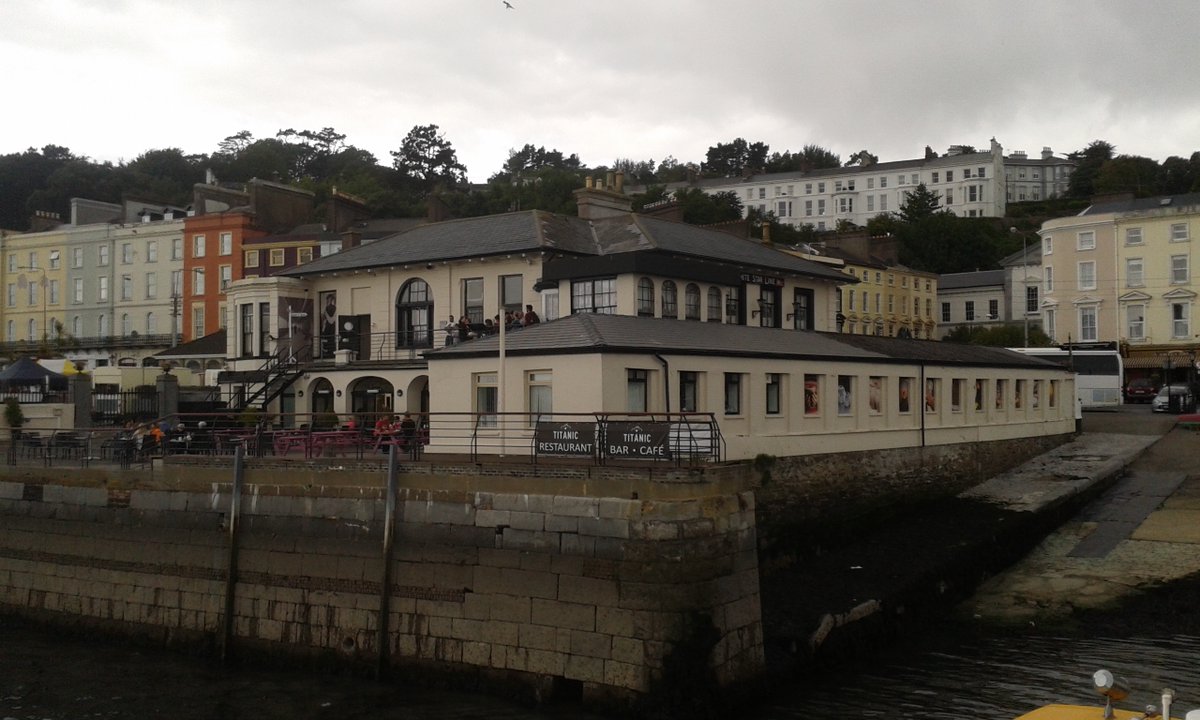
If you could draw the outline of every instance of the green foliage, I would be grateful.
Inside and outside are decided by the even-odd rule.
[[[937,212],[913,223],[901,223],[894,231],[901,244],[900,261],[910,267],[940,274],[994,268],[999,260],[1020,247],[1019,237],[1014,237],[994,219],[962,218],[947,212]]]
[[[25,417],[19,401],[14,397],[7,397],[5,401],[4,413],[6,421],[10,428],[15,429],[21,428],[25,422]]]
[[[795,153],[788,151],[772,154],[767,163],[766,172],[809,172],[815,170],[837,168],[841,166],[840,156],[824,148],[814,144],[803,145],[802,151]]]
[[[683,188],[675,192],[675,199],[680,203],[684,222],[699,225],[704,225],[741,219],[743,208],[742,202],[735,192],[726,191],[709,195],[699,188]]]
[[[1158,190],[1156,185],[1160,172],[1160,168],[1157,162],[1149,158],[1126,155],[1120,155],[1104,163],[1101,167],[1095,182],[1094,189],[1096,193],[1108,193],[1131,192],[1136,197],[1147,197],[1154,194]]]
[[[1068,157],[1075,162],[1076,166],[1070,177],[1067,194],[1072,197],[1081,198],[1089,198],[1096,193],[1095,187],[1102,165],[1113,157],[1115,146],[1103,140],[1095,140],[1083,149],[1069,154]]]
[[[1023,323],[1007,323],[999,326],[963,325],[955,327],[944,336],[943,341],[965,344],[996,347],[1023,347],[1025,340],[1025,328]],[[1028,330],[1028,347],[1055,347],[1054,343],[1037,324],[1030,324]]]
[[[879,157],[864,149],[852,154],[845,164],[846,167],[856,166],[863,167],[868,167],[879,163]]]
[[[701,163],[701,172],[708,177],[737,177],[749,172],[760,172],[766,168],[769,146],[761,142],[748,143],[745,139],[739,137],[728,143],[719,143],[708,148],[705,162]]]
[[[402,142],[399,150],[392,151],[393,165],[404,177],[417,183],[420,188],[427,192],[439,185],[451,188],[466,183],[466,167],[458,162],[456,152],[450,142],[438,132],[438,125],[431,124],[422,126],[414,126]]]
[[[921,183],[913,190],[906,193],[906,198],[899,211],[900,219],[906,223],[915,223],[925,219],[939,211],[940,207],[940,199],[936,193],[928,189],[925,184]]]

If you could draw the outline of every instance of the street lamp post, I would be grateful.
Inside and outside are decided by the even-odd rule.
[[[47,340],[49,336],[48,332],[47,319],[48,315],[47,310],[47,297],[48,285],[45,268],[37,266],[18,266],[17,270],[32,270],[41,272],[41,298],[43,322],[42,327],[43,340]]]

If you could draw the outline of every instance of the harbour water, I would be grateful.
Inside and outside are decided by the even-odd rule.
[[[205,720],[331,718],[369,718],[382,720],[597,718],[573,706],[534,709],[502,699],[426,687],[381,684],[362,678],[254,668],[219,669],[209,660],[107,640],[85,639],[34,627],[8,618],[0,620],[0,720],[76,720],[82,718],[164,718]],[[919,718],[923,720],[1007,720],[1049,702],[1096,703],[1098,698],[1090,689],[1090,674],[1103,666],[1128,679],[1135,689],[1127,707],[1157,704],[1162,687],[1175,689],[1178,710],[1200,708],[1200,636],[1166,633],[1145,636],[1101,637],[1085,632],[1075,636],[1034,632],[961,633],[944,631],[898,648],[873,661],[776,686],[775,696],[746,716],[763,720],[858,718]]]

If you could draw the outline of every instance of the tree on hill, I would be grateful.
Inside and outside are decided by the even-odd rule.
[[[1104,140],[1095,140],[1083,149],[1068,154],[1068,158],[1074,161],[1076,165],[1069,179],[1067,194],[1072,197],[1079,198],[1089,198],[1096,193],[1096,182],[1103,164],[1112,158],[1116,147]]]
[[[1200,191],[1200,152],[1194,152],[1189,160],[1178,156],[1170,156],[1161,164],[1156,182],[1157,191],[1162,194],[1172,195]]]
[[[938,194],[928,189],[924,183],[920,183],[913,190],[906,193],[906,197],[899,210],[899,219],[906,223],[914,223],[922,220],[940,211],[941,207],[941,202]]]
[[[1015,239],[993,219],[961,218],[944,211],[934,213],[911,223],[902,222],[896,227],[895,234],[900,242],[900,261],[910,267],[937,273],[963,272],[991,268],[1008,253]]]
[[[509,150],[509,156],[501,170],[489,178],[489,182],[507,182],[524,175],[547,167],[551,168],[571,170],[580,170],[583,166],[577,155],[573,154],[566,156],[556,149],[547,150],[544,146],[536,146],[527,143],[519,150]]]
[[[699,225],[713,224],[741,219],[743,215],[743,203],[734,191],[725,191],[709,195],[699,188],[682,188],[675,191],[674,198],[680,203],[684,222]]]
[[[794,153],[788,151],[772,154],[767,163],[766,172],[809,172],[820,169],[828,169],[841,167],[840,156],[824,148],[814,144],[807,144],[800,152]]]
[[[391,152],[394,167],[401,175],[414,183],[418,189],[427,192],[440,185],[450,188],[467,183],[466,167],[459,162],[452,144],[440,133],[436,124],[414,126],[403,140],[399,149]]]
[[[949,331],[942,339],[947,342],[995,347],[1022,347],[1025,341],[1025,330],[1024,323],[1008,323],[999,326],[985,327],[978,325],[960,325]],[[1056,345],[1038,325],[1031,324],[1028,329],[1028,347],[1052,347]]]
[[[1131,192],[1136,197],[1147,197],[1157,192],[1160,167],[1157,162],[1149,158],[1126,155],[1120,155],[1104,163],[1101,167],[1095,181],[1094,188],[1095,193],[1108,193]]]
[[[846,167],[858,166],[859,167],[868,167],[877,164],[879,160],[877,156],[864,149],[852,154],[845,164]]]
[[[701,172],[708,177],[738,177],[748,172],[757,172],[766,169],[769,146],[760,142],[749,143],[740,137],[728,143],[719,143],[708,148],[705,162],[701,163]]]

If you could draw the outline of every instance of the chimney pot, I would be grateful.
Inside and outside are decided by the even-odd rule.
[[[604,189],[608,190],[612,190],[615,184],[615,172],[609,171],[606,175],[605,185]]]

